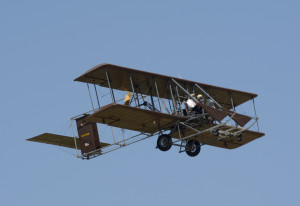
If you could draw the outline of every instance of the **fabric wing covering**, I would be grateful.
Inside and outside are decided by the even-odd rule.
[[[143,71],[119,66],[110,64],[101,64],[94,67],[73,81],[76,81],[100,85],[100,86],[105,87],[109,87],[106,75],[106,70],[110,79],[111,85],[113,89],[128,91],[132,92],[132,89],[130,79],[130,74],[132,77],[133,83],[137,92],[142,94],[149,95],[158,96],[167,99],[170,99],[170,95],[168,89],[168,82],[172,79],[176,80],[182,87],[192,91],[192,88],[195,83],[205,90],[223,107],[228,109],[232,109],[231,97],[232,97],[235,107],[253,98],[257,97],[257,94],[251,93],[230,89],[215,86],[196,82],[177,78]],[[183,97],[186,94],[179,90],[179,95]],[[158,88],[158,95],[157,95],[155,87],[155,80]],[[195,86],[194,88],[197,93],[202,93]],[[174,94],[176,93],[174,85],[172,88]]]
[[[149,133],[153,134],[161,129],[167,129],[173,126],[177,120],[184,121],[186,118],[153,111],[136,108],[118,104],[112,103],[101,108],[91,115],[86,118],[86,121],[91,122],[95,122],[105,124],[116,127],[142,132]]]
[[[44,133],[44,134],[39,135],[32,138],[26,139],[29,141],[37,142],[54,145],[61,146],[69,148],[76,149],[74,138],[72,137],[60,135],[48,133]],[[109,144],[100,142],[100,146],[103,147],[108,146]],[[77,148],[80,149],[78,138],[76,138]]]
[[[216,141],[216,137],[214,136],[212,132],[206,132],[200,135],[198,135],[197,139],[200,143],[209,145],[223,148],[228,149],[234,149],[244,145],[252,141],[265,135],[264,133],[248,130],[247,130],[242,133],[242,141],[237,141],[236,136],[228,137],[221,140]],[[191,135],[195,133],[195,131],[188,129],[189,130],[185,130],[184,135],[187,136]],[[178,131],[171,136],[174,138],[179,139]],[[230,129],[230,127],[224,126],[219,129],[221,130],[225,130]],[[233,133],[237,130],[232,130]]]

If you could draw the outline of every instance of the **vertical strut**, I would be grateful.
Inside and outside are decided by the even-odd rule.
[[[160,100],[158,89],[156,80],[157,79],[153,78],[156,90],[158,100],[160,111],[161,112],[162,112]]]
[[[185,82],[184,87],[185,85],[185,89],[188,93],[189,91],[188,86]]]
[[[139,96],[138,91],[138,89],[136,89],[136,90],[136,96],[137,102],[140,108]],[[141,96],[142,96],[142,95],[141,94]],[[143,97],[142,98],[143,100]]]
[[[135,101],[136,107],[138,106],[137,102],[136,95],[133,83],[132,78],[132,76],[130,72],[129,76],[132,89],[133,93],[133,97]]]
[[[123,144],[125,145],[125,141],[124,133],[124,129],[121,129],[123,138],[123,142],[124,142]]]
[[[100,108],[100,104],[97,91],[95,84],[94,85],[95,91],[97,99],[98,104],[98,108]]]
[[[196,96],[194,86],[192,84],[192,92],[196,98]]]
[[[154,103],[152,92],[152,88],[151,85],[149,91],[150,89],[150,96],[152,105],[156,110]]]
[[[181,107],[181,103],[180,99],[177,85],[175,85],[175,86],[177,97],[179,104],[179,109],[181,113],[182,116],[183,114],[183,112]]]
[[[89,85],[87,81],[87,85],[89,93],[90,99],[92,106],[93,110],[95,111],[95,110],[92,98]]]
[[[111,126],[112,136],[113,134],[113,139],[114,145],[116,143],[113,129]]]
[[[235,112],[236,112],[234,103],[231,91],[229,94],[230,96],[232,107],[234,111]],[[235,125],[238,126],[238,124],[239,123],[235,122]]]
[[[174,111],[175,109],[175,115],[177,112],[176,105],[172,90],[172,87],[170,81],[168,81],[170,92],[172,100]]]
[[[72,118],[70,119],[71,123],[72,129],[74,140],[76,151],[76,157],[79,157],[78,150],[78,148],[76,138],[75,132],[73,124],[73,119]]]
[[[253,104],[256,118],[256,120],[258,131],[260,131],[259,127],[257,114],[255,104],[254,97],[251,99],[253,100]]]
[[[109,76],[107,70],[108,69],[105,69],[106,77],[107,77],[108,85],[110,89],[111,96],[114,103],[116,103],[114,95],[113,90],[111,86]]]
[[[232,107],[235,113],[235,107],[232,95],[232,93],[229,93],[230,95]]]

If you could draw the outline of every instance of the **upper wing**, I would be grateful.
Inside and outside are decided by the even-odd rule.
[[[179,84],[190,91],[192,91],[191,89],[192,85],[197,84],[205,90],[220,104],[224,107],[228,109],[232,108],[231,100],[230,99],[230,95],[232,96],[235,107],[253,98],[257,97],[257,94],[251,93],[230,89],[215,86],[196,82],[177,78],[133,69],[110,64],[101,64],[94,67],[85,73],[74,80],[75,81],[86,82],[99,85],[103,87],[109,87],[105,71],[107,71],[110,79],[112,88],[114,89],[126,91],[132,91],[131,83],[130,81],[129,74],[131,74],[133,81],[137,91],[142,94],[149,95],[157,96],[156,90],[155,88],[154,79],[156,80],[159,92],[159,96],[163,98],[170,99],[170,95],[168,91],[168,81],[171,81],[171,79],[175,79]],[[186,96],[183,92],[179,90],[179,96]],[[176,93],[174,86],[172,89],[174,94]],[[197,91],[197,93],[201,93],[201,91]]]

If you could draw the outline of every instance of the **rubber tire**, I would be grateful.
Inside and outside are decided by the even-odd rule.
[[[158,148],[162,151],[168,151],[172,146],[172,139],[169,135],[163,134],[159,136],[157,140],[157,148]]]
[[[189,140],[186,144],[186,149],[185,147],[186,153],[186,154],[192,157],[194,157],[198,155],[200,153],[201,149],[200,143],[196,140]],[[194,149],[193,150],[189,150],[190,147],[191,149],[194,145]]]

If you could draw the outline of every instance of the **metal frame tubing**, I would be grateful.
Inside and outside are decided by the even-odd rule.
[[[175,101],[172,90],[172,86],[170,82],[171,81],[168,81],[170,92],[172,100],[173,106],[174,109],[176,114],[177,114],[177,109],[176,106],[177,108]]]
[[[258,122],[258,118],[256,110],[254,98],[252,98],[253,102],[253,104],[255,115],[257,122],[256,120],[258,131],[260,131]]]
[[[97,99],[98,107],[99,108],[100,108],[100,104],[98,94],[95,83],[94,85],[95,91]]]
[[[87,85],[88,89],[91,102],[93,110],[95,111],[95,110],[92,98],[90,90],[89,84],[87,81]]]
[[[184,82],[185,89],[188,93],[189,91],[189,86],[185,83]]]
[[[137,108],[138,105],[136,95],[134,87],[131,73],[130,72],[129,76],[132,89],[133,93],[133,95],[135,102]]]
[[[155,108],[153,97],[152,92],[152,87],[150,85],[149,92],[150,90],[150,95],[152,106]]]
[[[78,148],[76,138],[75,132],[73,124],[73,120],[71,117],[70,122],[71,120],[71,125],[74,139],[74,142],[76,150],[76,157],[79,157],[78,150]]]
[[[160,111],[161,112],[162,112],[160,100],[159,93],[156,80],[154,77],[153,79],[155,86],[158,100]]]
[[[192,96],[191,95],[188,91],[187,91],[178,83],[173,79],[171,80],[184,92],[192,99],[196,102],[198,102],[196,98]]]
[[[192,88],[192,92],[196,98],[196,95],[195,90],[193,85],[190,87]]]
[[[175,85],[175,89],[176,91],[177,97],[179,104],[179,108],[182,115],[183,115],[183,112],[181,107],[181,103],[180,99],[177,85]]]
[[[232,106],[234,112],[236,112],[233,99],[232,97],[232,93],[230,91],[229,93],[230,97]],[[238,126],[238,124],[236,121],[235,125]]]
[[[141,133],[137,135],[135,135],[124,140],[126,141],[130,140],[142,135],[146,135],[145,136],[140,138],[140,139],[135,140],[132,142],[124,144],[120,144],[125,141],[123,140],[120,141],[105,147],[93,151],[88,153],[86,153],[80,156],[77,158],[88,159],[87,156],[92,155],[96,155],[88,158],[90,159],[94,158],[100,155],[106,154],[113,151],[120,149],[126,146],[128,146],[132,144],[143,140],[149,138],[158,134],[158,132],[157,132],[153,134],[147,134]],[[113,146],[119,146],[116,148],[107,149],[109,150],[104,152],[102,150]]]
[[[232,95],[232,93],[229,93],[231,100],[232,107],[235,112],[235,107]]]
[[[215,102],[215,103],[221,110],[222,106],[215,100],[204,90],[198,85],[195,83],[194,85],[208,97]]]
[[[110,89],[111,96],[114,103],[116,103],[114,95],[113,90],[111,86],[109,76],[107,70],[107,68],[105,71],[108,83],[108,85]]]
[[[140,108],[139,96],[138,91],[137,93],[138,89],[136,87],[135,92],[136,90],[136,96],[137,102]],[[142,95],[141,94],[141,96],[142,96]]]

